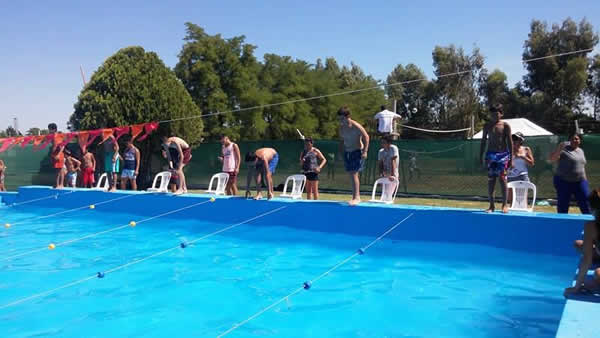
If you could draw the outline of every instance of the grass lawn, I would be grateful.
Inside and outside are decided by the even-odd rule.
[[[451,207],[461,208],[480,209],[485,210],[489,204],[487,202],[479,201],[469,201],[433,198],[415,198],[397,197],[394,204],[413,205],[424,205],[428,206]],[[342,194],[320,193],[320,200],[341,201],[347,201],[351,198],[349,194]],[[556,206],[536,206],[535,211],[541,212],[556,213]],[[577,207],[571,207],[569,213],[577,214],[581,213]],[[371,196],[362,195],[362,200],[367,201]],[[203,193],[203,190],[190,190],[190,192]],[[499,210],[501,205],[497,203],[495,208]],[[240,192],[238,196],[242,196],[243,192]],[[275,192],[276,197],[279,193]]]

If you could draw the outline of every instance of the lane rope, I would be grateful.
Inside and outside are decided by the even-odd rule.
[[[234,324],[231,328],[216,337],[223,337],[231,333],[237,329],[263,314],[279,304],[287,300],[291,297],[305,290],[309,290],[314,283],[320,280],[348,262],[357,256],[362,255],[372,246],[398,227],[400,225],[415,214],[411,212],[408,216],[392,226],[386,231],[367,245],[364,247],[360,248],[354,253],[338,263],[312,280],[304,282],[303,285],[294,290],[285,296],[272,303],[239,323]]]
[[[145,257],[133,260],[129,262],[110,269],[103,272],[97,272],[97,273],[52,289],[45,291],[23,298],[14,301],[0,306],[0,309],[8,308],[25,302],[52,294],[63,289],[78,285],[87,281],[98,278],[104,278],[107,274],[115,272],[129,266],[134,265],[177,249],[188,247],[182,243],[174,247],[169,248]],[[202,236],[187,243],[190,244],[206,239],[223,232],[271,214],[286,208],[288,206],[283,206],[258,215],[243,221],[223,228],[208,234]],[[191,205],[186,208],[192,207]],[[143,220],[148,221],[149,219]]]
[[[144,195],[147,193],[142,194],[128,194],[128,195],[95,203],[88,204],[84,206],[74,208],[54,213],[48,215],[36,216],[30,218],[26,218],[13,223],[6,223],[10,225],[8,226],[5,225],[6,228],[17,225],[36,220],[52,217],[72,212],[85,209],[93,209],[97,206],[101,205],[135,196]]]
[[[58,192],[54,194],[47,196],[30,200],[16,203],[8,204],[7,207],[13,207],[26,204],[31,203],[38,201],[54,198],[54,199],[58,199],[59,196],[63,195],[67,195],[71,194],[75,192],[76,191],[72,190],[71,191],[63,193]]]
[[[84,240],[85,239],[96,237],[100,235],[112,232],[128,227],[133,227],[141,223],[148,222],[148,221],[178,212],[200,205],[208,203],[214,201],[211,199],[204,201],[200,202],[184,207],[167,212],[154,216],[138,221],[131,221],[127,224],[118,226],[105,230],[90,234],[77,238],[68,240],[61,242],[55,243],[51,243],[47,246],[42,247],[27,251],[22,253],[0,258],[0,261],[5,261],[24,256],[50,249],[52,250],[58,247],[63,246]]]

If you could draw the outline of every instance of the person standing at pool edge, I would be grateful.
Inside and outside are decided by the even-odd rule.
[[[109,184],[109,192],[116,191],[117,185],[117,176],[120,169],[120,162],[119,147],[118,143],[116,139],[112,134],[105,140],[99,143],[103,144],[104,156],[104,170],[107,175],[107,177]]]
[[[351,114],[350,110],[347,106],[343,106],[337,113],[340,124],[340,135],[341,139],[340,146],[340,151],[343,151],[345,169],[349,175],[351,180],[353,196],[349,203],[351,205],[356,205],[360,203],[360,188],[359,173],[362,169],[363,161],[366,160],[369,146],[369,136],[363,126],[350,118]]]
[[[558,162],[558,166],[554,178],[554,185],[557,192],[557,213],[568,213],[571,196],[575,195],[579,207],[582,214],[590,214],[587,198],[589,194],[589,187],[585,170],[586,160],[584,152],[581,148],[581,137],[576,134],[572,134],[569,138],[570,142],[561,142],[555,151],[550,155],[550,162]]]
[[[82,183],[84,188],[92,188],[94,183],[95,183],[95,179],[94,175],[96,167],[96,162],[94,154],[90,151],[89,147],[83,147],[83,153],[84,153],[82,161],[82,168],[83,168],[82,172],[83,178]]]
[[[121,177],[121,190],[126,190],[128,180],[131,184],[132,190],[137,190],[137,184],[136,180],[139,173],[140,157],[140,152],[138,148],[134,146],[131,137],[126,138],[126,148],[123,154],[124,163],[122,172]]]
[[[3,160],[0,160],[0,191],[6,191],[5,184],[5,173],[6,167]]]
[[[227,135],[221,135],[220,140],[222,147],[222,156],[218,159],[223,162],[222,171],[228,174],[229,178],[227,182],[226,190],[226,194],[235,196],[238,192],[237,185],[237,177],[239,172],[241,157],[239,148],[237,144],[232,142]]]
[[[308,137],[304,139],[304,149],[300,156],[300,162],[303,172],[306,177],[306,187],[307,199],[310,200],[312,196],[313,200],[317,200],[319,196],[318,187],[319,178],[318,176],[324,166],[326,165],[327,161],[319,149],[314,147],[312,138]]]
[[[488,187],[489,207],[485,212],[492,212],[495,210],[494,199],[494,193],[496,181],[498,177],[502,191],[502,213],[508,213],[507,196],[507,184],[506,177],[508,168],[512,167],[512,161],[511,152],[513,148],[511,128],[509,124],[501,120],[503,116],[503,108],[500,103],[490,108],[491,117],[491,121],[484,126],[480,149],[480,161],[483,165],[483,154],[487,146],[487,151],[485,157],[488,173]]]
[[[65,166],[64,152],[64,146],[52,141],[52,150],[50,156],[51,161],[52,165],[55,170],[56,179],[55,180],[55,188],[60,189],[64,187],[64,177],[66,173]],[[54,123],[49,123],[48,128],[49,134],[53,134],[57,133],[57,125]]]

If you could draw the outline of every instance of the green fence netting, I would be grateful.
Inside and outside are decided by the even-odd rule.
[[[480,140],[400,140],[395,142],[400,151],[400,193],[451,196],[486,196],[487,183],[486,172],[479,163]],[[18,186],[34,184],[52,185],[53,175],[49,162],[47,150],[35,152],[29,147],[22,149],[18,147],[0,154],[0,159],[4,160],[8,168],[6,174],[6,185],[9,190],[15,190]],[[539,198],[555,198],[555,192],[552,182],[554,167],[548,160],[550,153],[558,143],[565,140],[566,136],[527,137],[526,144],[533,150],[536,163],[530,170],[530,178],[537,187]],[[286,177],[300,172],[299,158],[303,147],[302,140],[274,141],[238,142],[242,155],[242,161],[245,153],[263,147],[273,147],[279,152],[280,160],[274,179],[275,185],[283,183]],[[221,147],[220,143],[204,143],[194,148],[192,160],[186,170],[188,185],[193,188],[205,188],[213,174],[221,171],[221,164],[218,159]],[[349,191],[349,181],[343,167],[343,161],[338,152],[338,140],[317,140],[314,145],[321,150],[328,162],[320,176],[320,188],[324,190]],[[600,186],[600,135],[585,135],[582,144],[588,162],[586,168],[591,187]],[[377,177],[377,152],[379,148],[379,140],[372,140],[365,167],[361,175],[361,190],[368,191],[372,188],[372,184]],[[165,163],[157,156],[153,158],[151,172],[155,173],[161,170]],[[243,189],[245,185],[246,175],[246,166],[242,162],[238,186]],[[99,168],[103,168],[101,161],[103,156],[98,153]],[[152,175],[147,175],[139,180],[148,181]]]

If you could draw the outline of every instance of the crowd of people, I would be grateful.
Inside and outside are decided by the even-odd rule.
[[[82,147],[80,156],[75,156],[62,144],[53,144],[50,156],[56,177],[54,186],[58,188],[79,186],[89,188],[94,186],[98,170],[95,152],[96,148],[102,148],[104,172],[108,180],[109,191],[131,189],[137,191],[141,160],[140,150],[135,146],[131,137],[124,135],[125,148],[121,150],[114,135],[110,135],[96,146]],[[490,122],[484,126],[480,150],[480,161],[487,170],[489,206],[487,212],[495,212],[495,198],[496,182],[499,182],[502,198],[502,212],[507,213],[512,196],[507,186],[512,181],[530,181],[529,170],[535,163],[533,151],[525,143],[525,137],[520,131],[513,134],[510,125],[502,119],[504,114],[502,104],[490,108]],[[585,170],[586,161],[580,135],[572,134],[567,142],[560,143],[548,159],[557,165],[553,183],[557,192],[557,212],[568,213],[571,197],[575,196],[581,212],[585,214],[591,213],[588,198],[590,192]],[[348,174],[352,195],[349,205],[360,204],[360,184],[359,177],[368,155],[370,136],[362,125],[353,119],[349,107],[343,106],[337,113],[339,124],[339,152],[342,156],[345,170]],[[382,107],[382,111],[375,115],[381,146],[377,156],[377,167],[379,176],[388,178],[389,189],[395,190],[399,183],[399,148],[393,144],[394,121],[402,117]],[[245,154],[245,163],[247,167],[246,198],[251,197],[250,186],[253,181],[256,187],[255,199],[263,198],[263,186],[266,187],[266,198],[271,199],[274,195],[273,177],[279,161],[279,154],[276,149],[265,147]],[[192,157],[190,144],[178,136],[162,136],[160,153],[168,163],[168,169],[171,173],[170,190],[177,194],[187,193],[188,189],[184,169],[189,163]],[[327,158],[333,158],[331,154],[324,155],[314,144],[312,138],[306,137],[299,158],[299,169],[306,177],[306,194],[308,199],[319,199],[319,175],[328,162]],[[226,135],[221,135],[220,140],[222,148],[218,157],[222,164],[222,171],[229,176],[225,190],[228,195],[238,195],[238,179],[242,158],[239,146]],[[416,163],[416,155],[412,152],[409,157],[409,180],[422,174]],[[0,192],[4,189],[5,164],[0,160]],[[47,126],[50,133],[57,133],[57,125],[52,123]],[[332,175],[328,169],[328,177]]]

